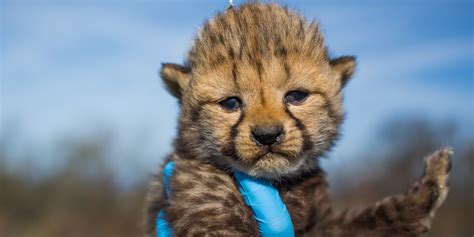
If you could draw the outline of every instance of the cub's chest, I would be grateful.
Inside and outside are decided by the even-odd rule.
[[[250,209],[245,203],[236,182],[231,173],[226,172],[211,165],[188,161],[184,162],[177,161],[175,171],[171,183],[171,188],[173,195],[166,201],[168,205],[167,211],[170,215],[171,222],[179,226],[184,221],[182,213],[188,213],[189,219],[196,220],[213,218],[214,223],[225,222],[232,219],[237,219],[251,226],[257,227],[254,218]],[[318,198],[319,189],[324,188],[324,182],[320,176],[309,177],[292,183],[281,183],[275,186],[279,191],[280,195],[290,214],[293,224],[296,233],[303,233],[313,222],[315,210],[314,206],[315,202]],[[218,219],[221,217],[229,217],[229,215],[234,217],[221,220]]]
[[[330,207],[328,204],[328,196],[326,191],[327,185],[324,176],[318,174],[313,176],[303,178],[292,183],[289,183],[278,186],[282,200],[285,204],[291,216],[294,228],[296,234],[304,234],[308,229],[314,225],[319,216],[322,216],[326,214],[330,211]]]

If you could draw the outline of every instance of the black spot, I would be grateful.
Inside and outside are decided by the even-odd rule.
[[[394,200],[393,203],[395,210],[399,213],[400,213],[404,210],[405,206],[396,200]]]
[[[174,142],[175,144],[174,146],[176,150],[176,152],[180,157],[187,158],[192,157],[191,153],[192,145],[185,141],[185,139],[182,139],[182,135],[180,134],[178,139]]]
[[[416,193],[420,190],[420,186],[421,185],[417,184],[413,187],[412,191],[415,193]]]
[[[191,119],[193,122],[197,122],[199,120],[203,105],[201,102],[200,104],[194,107],[193,108],[190,113],[191,115]]]
[[[286,61],[283,65],[286,77],[286,80],[290,80],[291,74],[291,70],[287,62]]]
[[[429,180],[424,184],[430,191],[429,195],[429,199],[426,205],[426,212],[430,212],[438,198],[439,198],[439,192],[437,183],[433,181]]]
[[[235,83],[237,80],[237,69],[236,64],[234,61],[232,68],[232,77]]]
[[[303,20],[300,20],[299,23],[298,36],[300,39],[304,39],[304,34],[305,36],[304,31],[305,31],[304,28],[304,24]]]
[[[239,47],[239,51],[238,58],[240,60],[242,60],[243,54],[243,49],[246,44],[245,41],[243,43],[242,41]]]
[[[383,220],[386,224],[390,224],[394,222],[388,214],[386,208],[385,210],[385,206],[379,206],[375,212],[376,215]]]
[[[261,103],[263,107],[266,103],[265,95],[264,95],[263,91],[263,87],[260,87],[260,91]]]
[[[216,55],[214,60],[211,62],[211,66],[216,67],[224,63],[226,59],[225,55],[224,55],[221,53],[220,53]]]
[[[374,229],[376,225],[376,220],[375,216],[371,215],[372,216],[368,216],[367,221],[367,227],[370,229]]]
[[[217,44],[219,39],[218,38],[215,34],[210,34],[209,37],[211,44],[214,46]]]
[[[228,53],[232,59],[235,59],[235,54],[233,48],[230,46],[228,46]]]
[[[224,36],[221,34],[218,35],[219,42],[223,45],[225,45],[225,43]]]
[[[449,173],[451,171],[452,165],[452,160],[450,156],[448,159],[448,164],[446,168],[446,173]]]
[[[281,45],[277,45],[275,52],[275,54],[278,58],[279,57],[285,58],[287,56],[288,52],[287,48],[285,46]]]
[[[357,223],[358,224],[364,226],[368,229],[374,229],[376,226],[376,218],[373,212],[371,211],[374,209],[368,208],[367,208],[360,214],[358,218],[353,221]]]
[[[263,65],[261,61],[259,60],[258,60],[254,63],[256,63],[256,67],[258,75],[260,80],[263,78],[261,78],[263,71]]]

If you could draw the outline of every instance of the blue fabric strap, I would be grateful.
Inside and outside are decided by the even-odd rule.
[[[262,236],[267,237],[293,237],[294,235],[293,225],[289,214],[284,203],[282,202],[278,192],[269,182],[251,177],[240,172],[235,172],[235,177],[239,185],[240,191],[246,203],[252,210],[255,218],[259,226],[259,230]]]
[[[170,237],[172,236],[172,232],[171,228],[168,223],[165,219],[165,214],[163,210],[161,210],[158,215],[156,221],[156,227],[157,233],[156,231],[157,237]]]
[[[156,219],[156,233],[157,237],[171,237],[172,235],[172,230],[165,218],[165,211],[161,210],[158,215]],[[173,173],[175,165],[174,161],[169,161],[166,165],[163,170],[162,179],[164,187],[165,187],[166,195],[168,197],[171,195],[169,183],[170,178]]]

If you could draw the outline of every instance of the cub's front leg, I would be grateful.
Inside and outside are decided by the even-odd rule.
[[[445,199],[448,191],[447,180],[451,166],[451,161],[452,151],[448,147],[437,151],[425,158],[425,169],[424,174],[420,180],[411,187],[407,193],[389,197],[367,208],[360,210],[350,210],[337,215],[326,222],[326,228],[323,228],[318,234],[322,236],[416,236],[429,230],[434,213],[438,209]]]
[[[232,177],[228,174],[210,165],[201,163],[194,161],[187,161],[177,160],[174,172],[169,182],[171,195],[167,199],[165,203],[165,209],[166,217],[172,228],[175,236],[258,236],[258,227],[253,218],[251,211],[246,205]]]

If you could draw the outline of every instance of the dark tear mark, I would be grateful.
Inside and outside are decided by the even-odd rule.
[[[289,111],[288,107],[285,107],[285,112],[295,121],[296,127],[300,130],[303,135],[303,151],[307,151],[312,149],[313,148],[313,144],[311,141],[309,134],[305,125],[296,117]]]
[[[323,107],[328,113],[328,115],[332,121],[334,121],[339,124],[340,123],[342,122],[343,118],[344,117],[340,115],[335,111],[333,103],[329,100],[329,98],[326,93],[325,93],[321,91],[316,91],[312,93],[318,94],[322,96],[324,101]]]
[[[244,114],[242,111],[241,114],[237,122],[231,127],[230,132],[231,141],[223,150],[223,154],[232,158],[236,160],[239,160],[239,158],[236,154],[235,138],[237,137],[238,133],[238,128],[241,122],[242,122],[244,118]]]
[[[333,107],[333,105],[329,100],[325,99],[326,100],[323,106],[323,108],[327,110],[328,114],[328,115],[332,121],[334,121],[339,124],[340,123],[342,122],[343,118],[342,116],[336,113]]]

